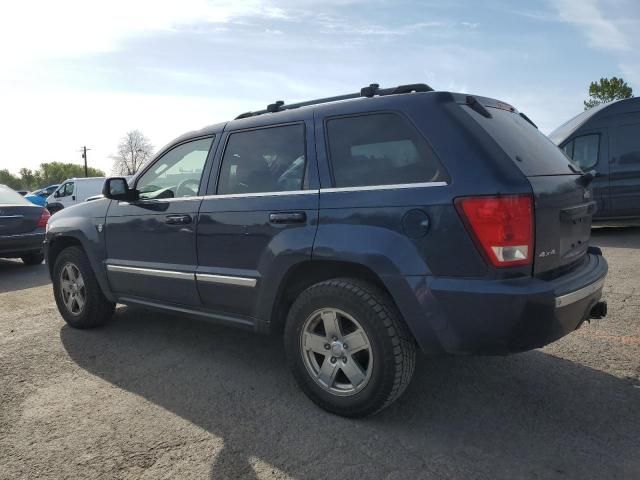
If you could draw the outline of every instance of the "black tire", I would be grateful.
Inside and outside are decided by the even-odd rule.
[[[41,253],[30,253],[32,254],[27,254],[22,256],[21,259],[24,264],[32,266],[41,264],[44,260],[44,255]]]
[[[108,301],[104,295],[98,283],[89,261],[84,251],[79,246],[72,246],[63,250],[57,257],[53,269],[52,276],[55,300],[61,315],[69,326],[81,329],[98,327],[104,324],[112,317],[115,307],[115,303]],[[63,299],[61,273],[63,268],[69,264],[75,266],[79,271],[84,281],[84,308],[77,313],[70,311]]]
[[[390,405],[403,393],[410,381],[414,371],[416,350],[415,343],[399,312],[387,294],[374,285],[354,279],[338,278],[312,285],[298,297],[290,309],[286,323],[284,340],[288,363],[300,387],[311,400],[327,411],[346,417],[362,417],[374,414]],[[319,384],[305,364],[303,348],[301,342],[304,329],[314,312],[327,308],[340,310],[357,320],[368,338],[373,361],[369,380],[362,389],[346,396],[334,394]]]

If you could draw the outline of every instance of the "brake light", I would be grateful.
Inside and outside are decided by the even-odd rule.
[[[482,250],[494,266],[503,267],[532,264],[533,250],[533,203],[530,195],[507,195],[503,196],[469,197],[456,199],[456,206]]]
[[[51,215],[49,211],[45,208],[43,208],[39,219],[37,224],[37,228],[45,228]]]

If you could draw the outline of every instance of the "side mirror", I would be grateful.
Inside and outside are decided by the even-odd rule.
[[[112,177],[106,179],[103,188],[102,193],[105,198],[122,201],[132,201],[137,200],[137,191],[129,188],[128,184],[125,178],[121,177]]]
[[[60,197],[60,190],[56,190],[54,193],[54,197],[56,198]]]

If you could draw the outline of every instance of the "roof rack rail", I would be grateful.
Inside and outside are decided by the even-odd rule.
[[[355,93],[313,100],[286,105],[281,99],[271,104],[269,104],[265,110],[253,111],[243,113],[235,118],[240,119],[261,115],[267,113],[273,113],[281,111],[294,109],[302,107],[332,102],[341,100],[352,99],[363,97],[383,96],[416,92],[424,92],[435,91],[429,85],[422,83],[402,85],[395,87],[381,89],[378,84],[373,84],[362,88],[359,93]]]

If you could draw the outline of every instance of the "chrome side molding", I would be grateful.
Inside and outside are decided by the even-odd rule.
[[[245,277],[241,277],[221,275],[198,273],[196,273],[196,280],[209,283],[214,283],[231,285],[248,287],[252,288],[256,286],[257,282],[257,278]]]
[[[345,192],[370,191],[383,190],[390,190],[414,188],[438,187],[447,186],[447,182],[424,182],[420,183],[398,184],[383,185],[361,186],[348,187],[330,188],[320,188],[320,193]]]
[[[183,272],[168,270],[154,269],[139,267],[135,267],[107,264],[107,270],[109,271],[133,274],[152,276],[157,277],[178,279],[195,280],[194,273]]]
[[[257,278],[199,273],[182,272],[178,271],[126,266],[121,265],[107,264],[106,266],[108,271],[165,278],[192,280],[197,280],[203,282],[239,286],[254,288],[257,284]]]

